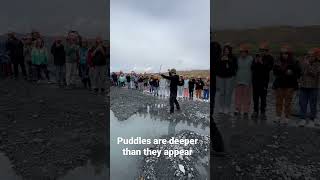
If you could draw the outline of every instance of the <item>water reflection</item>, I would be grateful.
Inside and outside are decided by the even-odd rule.
[[[199,126],[199,124],[188,121],[179,120],[173,119],[164,119],[163,116],[159,116],[163,111],[166,106],[162,104],[156,104],[152,105],[149,105],[138,111],[138,113],[132,116],[124,121],[118,121],[113,112],[110,112],[111,147],[110,152],[110,179],[124,180],[137,178],[142,167],[143,156],[122,156],[122,149],[127,148],[131,150],[135,149],[140,150],[151,146],[153,145],[127,145],[117,144],[117,137],[121,137],[125,138],[136,137],[147,138],[149,139],[158,138],[164,135],[172,136],[182,130],[188,130],[196,132],[203,135],[209,135],[209,127],[204,125]]]
[[[65,176],[62,178],[59,179],[61,180],[89,180],[87,179],[94,180],[104,180],[109,179],[109,169],[107,166],[108,158],[107,153],[107,147],[105,143],[99,143],[97,144],[92,146],[89,155],[89,159],[86,165],[81,167],[79,167],[71,171]]]

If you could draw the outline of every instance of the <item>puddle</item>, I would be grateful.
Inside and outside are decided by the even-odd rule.
[[[64,176],[58,179],[61,180],[108,180],[109,178],[109,169],[106,163],[107,161],[108,163],[107,157],[108,159],[107,152],[108,154],[107,147],[103,144],[97,144],[91,148],[89,156],[89,159],[86,165],[78,167],[70,171]]]
[[[64,177],[59,179],[60,180],[100,180],[105,180],[109,179],[109,176],[107,167],[102,165],[103,166],[98,166],[93,163],[94,162],[89,161],[86,166],[82,167],[79,167],[71,171],[65,176]]]
[[[117,145],[117,137],[121,137],[128,138],[132,137],[151,138],[157,138],[164,135],[168,135],[172,136],[178,132],[182,130],[189,130],[204,135],[210,135],[209,127],[201,127],[201,125],[180,121],[170,120],[165,120],[161,119],[156,116],[157,112],[156,109],[162,107],[162,105],[156,105],[153,107],[148,107],[144,110],[132,116],[124,121],[118,121],[113,112],[110,112],[111,147],[110,152],[110,179],[125,180],[129,178],[137,178],[142,167],[143,156],[122,156],[122,149],[126,147],[130,149],[142,149],[151,145]]]
[[[17,175],[16,174],[13,169],[12,166],[12,165],[9,159],[2,153],[0,153],[0,179],[3,180],[22,180],[22,178]]]

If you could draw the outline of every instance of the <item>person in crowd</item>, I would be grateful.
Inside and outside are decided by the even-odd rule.
[[[209,97],[210,91],[210,77],[207,77],[204,83],[203,92],[203,97],[205,102],[209,102],[209,99],[210,95]]]
[[[103,40],[99,37],[96,38],[96,42],[92,55],[92,61],[95,68],[94,83],[94,91],[96,94],[100,90],[101,94],[102,93],[106,92],[105,91],[106,69],[107,71],[106,64],[108,63],[106,62],[110,60],[110,47],[108,43],[107,47],[103,44]]]
[[[8,77],[12,76],[12,69],[10,59],[8,52],[6,48],[6,43],[2,41],[0,43],[0,71],[1,73],[4,77]]]
[[[196,92],[196,98],[197,100],[201,100],[202,96],[203,89],[204,85],[204,83],[200,76],[199,76],[196,81],[195,86],[196,84],[195,88]]]
[[[189,79],[186,75],[184,79],[183,92],[183,98],[186,100],[188,100],[189,96]]]
[[[320,122],[317,118],[317,112],[318,98],[316,98],[320,95],[318,93],[318,89],[320,81],[320,50],[319,48],[315,48],[310,50],[307,56],[303,59],[301,63],[301,67],[302,71],[301,70],[300,89],[299,96],[300,112],[301,120],[299,124],[299,126],[305,126],[307,122],[306,123],[308,105],[309,103],[311,112],[310,115],[310,119],[315,122],[313,123],[317,126],[320,126]]]
[[[179,77],[178,92],[178,98],[182,99],[183,97],[184,82],[183,76],[181,76]]]
[[[126,79],[125,75],[121,72],[119,78],[119,86],[121,87],[125,87]]]
[[[135,88],[135,73],[136,72],[132,71],[130,77],[130,83],[129,81],[130,85],[130,88],[133,89]]]
[[[266,101],[269,84],[270,74],[274,64],[274,60],[273,56],[270,55],[268,43],[264,42],[260,44],[259,49],[259,53],[255,55],[254,61],[253,61],[251,66],[252,78],[252,91],[254,107],[254,111],[252,115],[252,119],[257,119],[260,114],[260,118],[264,120],[266,119],[266,109],[267,105]]]
[[[114,71],[111,75],[112,80],[113,84],[113,86],[118,86],[118,77],[116,73]]]
[[[210,32],[210,40],[211,38],[210,47],[210,75],[213,79],[213,83],[211,83],[210,91],[211,97],[210,96],[212,106],[213,106],[212,110],[214,111],[215,104],[216,88],[216,62],[221,58],[222,50],[222,49],[219,43],[215,41],[213,41],[212,36],[212,32]]]
[[[276,62],[274,66],[273,71],[275,78],[274,82],[273,87],[275,91],[276,105],[276,116],[275,122],[280,123],[288,124],[289,117],[291,114],[291,105],[294,93],[294,92],[298,87],[298,78],[300,77],[301,71],[300,67],[298,63],[294,58],[292,52],[288,46],[282,46],[280,56]],[[283,109],[285,117],[283,120],[282,117]]]
[[[233,53],[231,45],[225,45],[223,49],[223,53],[221,58],[216,62],[216,70],[217,86],[219,93],[219,101],[220,113],[224,113],[226,114],[230,113],[232,95],[234,87],[234,78],[237,72],[238,68],[237,58],[233,55]]]
[[[154,88],[153,92],[154,96],[159,96],[159,81],[158,77],[155,77],[153,81],[153,90]]]
[[[171,114],[174,113],[174,104],[175,104],[178,111],[180,111],[180,106],[177,100],[177,87],[179,83],[179,77],[176,73],[176,71],[175,69],[171,69],[169,72],[169,76],[167,76],[163,74],[161,74],[162,77],[166,79],[170,80],[170,112]]]
[[[144,91],[147,91],[148,90],[149,78],[145,72],[144,74]]]
[[[191,79],[190,79],[188,84],[189,92],[189,100],[193,100],[194,94],[194,92],[196,81],[192,76]]]
[[[79,73],[83,84],[86,89],[88,88],[91,89],[91,82],[89,77],[89,73],[88,58],[89,57],[88,54],[89,50],[88,45],[88,41],[84,39],[82,39],[82,42],[79,51],[79,58],[80,56],[79,64]]]
[[[131,77],[130,74],[127,74],[126,77],[126,81],[128,89],[132,88],[130,86]]]
[[[153,84],[154,86],[154,81],[153,83],[154,79],[154,77],[152,74],[149,80],[149,85],[148,83],[149,87],[149,90],[150,94],[153,94],[154,88]]]
[[[56,81],[59,87],[61,87],[64,85],[65,69],[66,57],[65,48],[62,42],[62,38],[58,37],[56,39],[51,47],[51,53],[53,56],[56,73]]]
[[[15,78],[18,78],[19,72],[19,65],[25,79],[27,79],[27,74],[24,61],[24,56],[23,51],[24,53],[23,45],[22,41],[17,38],[15,34],[16,33],[11,32],[9,33],[8,34],[8,39],[6,43],[6,48],[9,54],[9,56],[14,68],[14,74]]]
[[[24,59],[25,63],[26,61],[27,67],[27,79],[30,81],[34,80],[33,79],[32,62],[31,58],[32,44],[32,39],[31,35],[27,35],[25,38],[23,43],[24,43],[23,49]]]
[[[252,83],[251,77],[252,73],[251,72],[251,66],[253,61],[253,57],[249,54],[249,45],[247,44],[244,44],[240,45],[240,55],[238,58],[238,70],[236,76],[235,98],[235,116],[241,115],[243,112],[243,114],[246,119],[249,115],[250,106],[251,102],[251,81]]]
[[[142,74],[139,74],[138,79],[138,90],[142,92],[143,92],[144,88],[144,78]]]
[[[45,75],[48,82],[49,84],[50,82],[49,72],[47,68],[48,62],[48,54],[47,50],[44,46],[44,42],[41,38],[37,38],[35,46],[32,49],[31,54],[32,66],[33,64],[36,74],[36,79],[38,83],[39,83],[42,78],[41,76],[41,72],[43,71]]]
[[[209,89],[211,90],[210,95],[211,93],[210,110],[210,126],[212,130],[211,146],[213,151],[209,151],[214,153],[212,154],[214,155],[220,154],[225,154],[225,149],[223,139],[221,133],[216,125],[215,121],[214,121],[213,117],[215,106],[216,83],[216,63],[221,57],[221,52],[222,52],[220,44],[214,41],[211,40],[213,40],[212,35],[212,31],[210,31],[210,37],[211,41],[210,46],[210,60],[211,65],[210,76],[212,77],[214,82],[212,84],[214,85]]]
[[[165,78],[161,78],[159,83],[160,91],[159,90],[160,97],[165,98],[167,96],[166,91],[167,85],[168,87],[167,80]]]
[[[71,86],[75,84],[75,82],[74,75],[76,74],[78,62],[79,62],[79,45],[77,44],[78,40],[78,38],[75,34],[69,33],[67,39],[67,43],[65,48],[66,58],[66,82],[67,88],[71,88]]]

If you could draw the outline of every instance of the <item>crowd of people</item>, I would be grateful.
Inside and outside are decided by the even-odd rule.
[[[314,121],[315,125],[319,126],[320,122],[317,118],[317,111],[320,76],[320,48],[313,48],[303,57],[295,57],[292,48],[288,45],[283,45],[280,50],[278,57],[272,55],[270,51],[269,44],[264,42],[260,44],[258,53],[252,54],[251,48],[250,44],[241,44],[239,48],[239,55],[235,56],[232,45],[227,44],[222,47],[218,42],[213,42],[211,45],[213,55],[211,59],[215,78],[214,88],[219,95],[217,104],[219,105],[218,113],[230,114],[232,112],[231,107],[233,101],[235,105],[234,114],[236,116],[243,114],[243,116],[249,116],[250,108],[253,99],[253,109],[252,118],[257,119],[257,118],[266,119],[267,96],[269,89],[270,76],[273,74],[272,88],[274,92],[276,115],[275,122],[279,123],[288,124],[292,111],[292,104],[295,93],[299,92],[300,121],[298,125],[304,126],[308,123],[307,119]],[[308,105],[310,108],[310,114],[307,113]],[[234,93],[235,100],[232,99]]]
[[[110,60],[110,54],[109,43],[105,44],[102,38],[97,37],[94,42],[84,38],[76,31],[69,31],[66,37],[56,37],[49,51],[46,47],[44,38],[38,31],[33,31],[20,39],[13,32],[9,32],[7,40],[2,42],[0,46],[0,73],[3,78],[13,77],[17,80],[20,76],[19,66],[23,77],[27,81],[40,83],[41,81],[45,80],[49,83],[53,82],[48,66],[55,67],[54,78],[59,87],[65,87],[69,89],[75,87],[76,83],[75,77],[79,76],[82,82],[84,87],[94,91],[96,93],[100,92],[104,94],[107,74],[107,65]],[[50,54],[53,56],[53,64],[49,60]]]
[[[113,72],[111,75],[112,86],[125,87],[129,89],[133,89],[138,90],[143,92],[147,92],[155,96],[158,96],[164,98],[168,98],[170,95],[170,80],[167,79],[159,75],[155,74],[149,74],[145,73],[141,74],[133,72],[130,73],[117,72]],[[207,78],[197,77],[198,78],[185,76],[179,75],[179,81],[177,85],[177,98],[187,100],[195,100],[200,101],[209,102],[210,98],[210,79],[208,76]]]

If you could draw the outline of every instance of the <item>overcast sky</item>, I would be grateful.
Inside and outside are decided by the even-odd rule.
[[[111,71],[117,71],[121,70],[127,72],[133,70],[139,72],[143,72],[147,71],[154,72],[159,72],[161,64],[163,72],[170,68],[175,68],[179,70],[204,69],[209,69],[209,51],[210,9],[209,0],[202,0],[198,1],[192,0],[139,0],[135,1],[129,0],[111,0],[110,35],[111,33]]]
[[[8,31],[12,31],[24,33],[29,32],[33,29],[40,31],[44,34],[48,35],[65,34],[68,30],[73,29],[78,30],[82,35],[93,37],[97,35],[107,38],[109,26],[108,16],[109,12],[108,0],[6,0],[7,1],[2,0],[0,7],[0,34],[6,33]]]
[[[295,26],[316,25],[320,25],[320,13],[319,9],[320,5],[320,0],[213,0],[213,3],[211,3],[211,23],[213,23],[213,28],[217,29],[252,28],[264,26],[269,26],[290,25]]]

